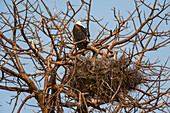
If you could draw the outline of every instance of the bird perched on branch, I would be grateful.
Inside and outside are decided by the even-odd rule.
[[[73,41],[75,44],[79,49],[79,50],[84,49],[86,49],[87,46],[90,41],[89,36],[90,38],[90,35],[87,29],[88,28],[86,28],[82,25],[80,21],[74,21],[75,24],[73,30]]]

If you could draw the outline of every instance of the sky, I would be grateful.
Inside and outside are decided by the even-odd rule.
[[[124,17],[128,17],[129,15],[127,12],[127,10],[132,12],[134,9],[135,3],[134,5],[134,0],[92,0],[92,6],[91,13],[95,18],[99,19],[103,18],[103,21],[101,22],[104,26],[109,21],[108,28],[113,29],[116,27],[115,22],[113,19],[113,11],[110,9],[116,8],[116,11],[120,11],[120,12]],[[9,113],[11,112],[15,101],[12,102],[12,104],[8,104],[13,95],[16,95],[16,93],[2,90],[0,90],[0,113]],[[160,48],[162,49],[155,51],[157,52],[150,52],[146,54],[150,59],[152,61],[156,60],[159,57],[161,65],[162,63],[163,65],[170,54],[170,45],[168,45],[167,48]],[[66,9],[66,2],[69,0],[55,0],[57,1],[56,4],[57,12],[61,10],[65,11]],[[95,24],[91,22],[90,25],[91,38],[96,36],[98,32],[96,28],[93,27]],[[29,113],[34,112],[31,110],[37,110],[36,108],[28,107],[29,106],[24,106],[21,112],[22,113]],[[54,5],[54,0],[44,0],[44,1],[51,11],[53,11]],[[4,6],[3,0],[0,0],[1,8],[0,7],[0,12],[2,11],[6,11],[5,4]],[[79,19],[83,18],[84,14],[82,12],[75,17],[75,19]],[[71,3],[77,5],[79,0],[70,0]],[[19,99],[21,100],[25,99],[23,98],[28,94],[22,94]],[[33,99],[29,101],[27,102],[29,103],[35,103],[37,102]],[[17,110],[17,109],[21,103],[19,101],[16,109]],[[170,66],[170,61],[168,64],[169,68]],[[85,25],[85,23],[81,23],[84,25]],[[5,1],[9,1],[11,0],[7,0]],[[167,25],[166,27],[168,28]],[[14,112],[15,113],[16,111]]]

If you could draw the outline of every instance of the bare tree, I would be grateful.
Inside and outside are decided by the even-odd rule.
[[[170,18],[170,12],[167,10],[170,9],[170,3],[165,0],[154,0],[150,3],[143,0],[134,0],[136,5],[133,12],[129,12],[129,17],[125,18],[114,8],[112,9],[115,21],[116,28],[108,29],[107,25],[102,25],[100,20],[96,19],[91,13],[91,7],[93,7],[92,0],[87,1],[81,0],[80,6],[73,5],[70,1],[66,2],[67,6],[66,12],[60,11],[53,11],[57,13],[53,15],[52,12],[43,0],[11,0],[10,3],[4,0],[3,4],[5,4],[8,11],[0,12],[0,68],[1,72],[0,79],[0,89],[17,92],[15,99],[18,103],[18,96],[22,93],[30,94],[22,101],[22,103],[17,111],[19,113],[28,100],[33,98],[37,100],[37,104],[40,109],[44,113],[64,112],[64,107],[66,107],[73,111],[82,113],[85,112],[103,111],[112,112],[155,112],[159,111],[164,112],[170,112],[169,105],[170,107],[170,88],[164,86],[170,81],[170,68],[166,66],[168,58],[164,65],[159,65],[158,61],[152,62],[145,57],[146,53],[165,47],[170,43],[170,29],[161,28],[164,23],[169,24]],[[93,39],[86,49],[78,50],[75,47],[75,43],[72,42],[72,22],[77,14],[82,10],[88,15],[80,20],[87,22],[87,28],[89,31],[90,22],[96,23],[101,29],[96,37],[90,37]],[[16,107],[16,103],[15,105],[12,112],[14,112]],[[143,11],[145,7],[148,12]],[[131,49],[127,49],[130,45]],[[85,56],[81,55],[85,52]],[[64,73],[60,73],[62,69]],[[105,107],[100,106],[105,104]]]

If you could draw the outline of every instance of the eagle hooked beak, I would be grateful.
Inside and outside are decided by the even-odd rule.
[[[77,23],[77,20],[74,20],[74,23]]]

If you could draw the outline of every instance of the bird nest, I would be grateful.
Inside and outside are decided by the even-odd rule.
[[[71,75],[69,78],[70,82],[67,84],[74,89],[73,91],[77,93],[81,92],[82,93],[87,93],[86,97],[100,100],[106,102],[115,101],[119,101],[122,97],[122,95],[125,95],[130,91],[134,90],[136,86],[144,82],[140,72],[138,68],[135,68],[135,65],[130,64],[129,60],[126,60],[122,58],[118,60],[116,60],[105,58],[93,59],[85,58],[80,61],[75,66],[70,69]]]

